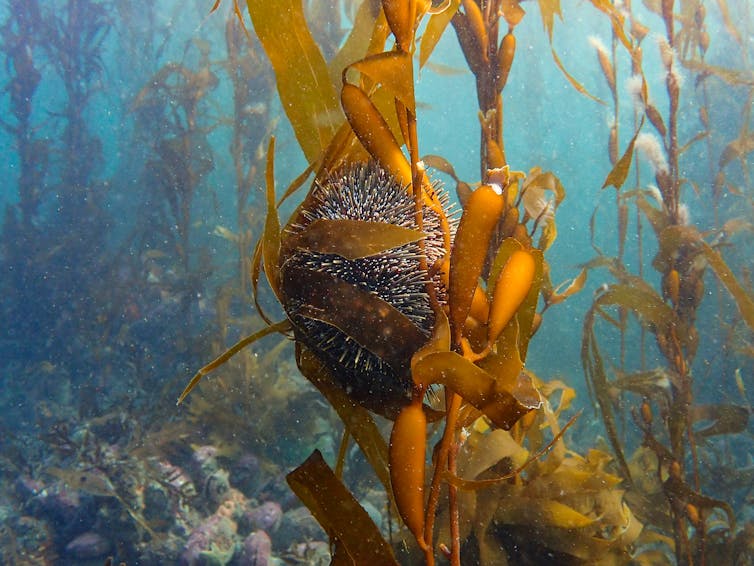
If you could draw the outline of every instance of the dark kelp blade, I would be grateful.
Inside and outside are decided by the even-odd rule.
[[[346,552],[352,565],[399,566],[390,547],[368,514],[327,465],[319,451],[315,451],[303,464],[287,475],[287,481],[291,488],[311,512],[333,542],[337,541],[339,548]]]
[[[754,331],[754,297],[741,285],[733,272],[718,251],[705,242],[698,232],[686,226],[671,226],[664,230],[660,236],[660,251],[665,258],[670,257],[672,253],[683,245],[694,245],[699,247],[709,266],[734,299],[745,322],[750,329]]]
[[[397,372],[407,368],[410,359],[418,347],[426,342],[426,338],[420,329],[404,314],[375,294],[325,273],[291,266],[285,270],[283,288],[287,298],[297,300],[303,305],[298,312],[305,317],[323,322],[335,327],[390,365]]]
[[[748,426],[749,414],[750,412],[748,407],[730,404],[718,404],[714,405],[707,404],[703,405],[696,405],[691,408],[691,415],[692,421],[710,421],[709,425],[695,432],[696,436],[707,437],[724,434],[734,434],[744,432]]]

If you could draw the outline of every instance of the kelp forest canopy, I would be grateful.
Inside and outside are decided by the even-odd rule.
[[[75,0],[9,0],[1,15],[0,50],[4,58],[1,135],[8,143],[1,246],[3,331],[0,337],[4,445],[0,471],[19,509],[0,538],[0,561],[25,554],[39,561],[114,556],[115,560],[193,564],[325,563],[342,564],[744,564],[754,560],[754,330],[752,134],[754,20],[748,0],[277,0],[162,2]],[[43,540],[32,552],[23,532]],[[69,506],[68,491],[83,499]]]

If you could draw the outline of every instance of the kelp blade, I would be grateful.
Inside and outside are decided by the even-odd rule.
[[[330,254],[336,254],[350,260],[367,257],[387,251],[409,243],[416,242],[425,236],[422,232],[392,224],[348,219],[316,219],[297,235],[296,245],[311,252]]]
[[[492,375],[455,352],[440,352],[425,356],[413,366],[413,376],[415,381],[426,386],[433,383],[446,385],[482,412],[496,425],[504,429],[509,429],[526,413],[541,406],[541,399],[525,374],[519,374],[510,391],[502,387],[503,380],[497,379]]]
[[[307,460],[286,477],[291,488],[312,513],[333,542],[337,541],[348,555],[353,565],[398,566],[389,544],[385,541],[377,527],[363,508],[327,465],[319,451],[315,450]]]
[[[280,99],[307,160],[311,163],[321,155],[334,135],[342,120],[342,115],[334,85],[330,79],[326,63],[310,32],[304,16],[302,2],[294,0],[280,0],[273,2],[262,0],[248,0],[247,5],[256,33],[274,69]]]
[[[369,351],[378,356],[397,371],[407,367],[417,347],[425,342],[426,338],[419,328],[400,311],[376,295],[328,274],[292,266],[286,269],[283,280],[283,287],[286,297],[300,301],[303,306],[299,310],[300,314],[314,320],[318,320],[337,328],[359,344],[369,344]]]

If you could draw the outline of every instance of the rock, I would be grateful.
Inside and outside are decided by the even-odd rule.
[[[169,495],[166,489],[158,482],[152,481],[145,487],[143,496],[144,502],[144,518],[148,521],[160,521],[169,526],[173,514]]]
[[[328,566],[331,562],[331,558],[330,547],[328,543],[323,541],[311,541],[307,542],[303,542],[293,545],[290,550],[296,559],[310,566]]]
[[[227,517],[216,514],[211,516],[193,530],[186,543],[179,562],[181,566],[223,566],[232,560],[235,550],[235,542],[236,524]]]
[[[66,554],[76,559],[81,560],[91,559],[104,556],[111,550],[111,542],[96,532],[88,531],[75,538],[67,544],[65,550]]]
[[[250,534],[244,541],[242,551],[238,562],[238,566],[269,566],[272,552],[272,543],[267,533],[262,530],[258,530]]]
[[[0,564],[53,564],[56,556],[54,543],[51,530],[46,521],[28,516],[13,516],[4,517],[0,531]]]
[[[301,506],[285,512],[278,528],[272,535],[273,548],[282,550],[286,549],[291,543],[312,540],[326,540],[328,537],[307,508]]]
[[[67,488],[64,482],[56,482],[40,491],[26,501],[25,507],[31,515],[55,525],[55,537],[58,544],[71,540],[78,535],[86,532],[93,527],[96,518],[97,508],[93,497]]]
[[[283,512],[281,506],[277,503],[273,501],[268,501],[259,506],[247,511],[245,518],[252,530],[262,530],[269,533],[274,533],[278,528],[283,516]]]
[[[231,466],[229,480],[232,486],[238,489],[248,497],[251,497],[255,495],[259,486],[261,469],[259,459],[251,453],[245,453]]]

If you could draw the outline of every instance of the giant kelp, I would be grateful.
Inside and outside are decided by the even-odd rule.
[[[572,560],[613,562],[627,559],[627,548],[642,530],[615,488],[620,479],[603,470],[609,457],[595,451],[585,459],[566,454],[558,417],[573,397],[573,391],[558,382],[544,383],[524,368],[530,338],[540,325],[539,296],[544,296],[544,310],[582,288],[583,273],[563,290],[554,289],[542,254],[556,239],[554,213],[565,194],[555,175],[535,168],[528,174],[510,169],[503,147],[502,92],[515,56],[514,29],[524,14],[517,3],[450,2],[434,8],[429,2],[363,2],[342,51],[326,62],[308,29],[299,3],[271,4],[251,1],[247,5],[255,31],[272,62],[281,100],[309,165],[278,200],[275,188],[274,139],[268,147],[266,179],[267,215],[263,235],[252,257],[252,286],[257,293],[262,273],[290,317],[245,339],[197,373],[178,401],[182,401],[204,374],[221,365],[242,348],[273,331],[294,334],[299,370],[321,391],[345,422],[344,446],[352,436],[362,449],[428,565],[442,552],[459,565],[463,542],[468,554],[496,564],[518,559],[533,560],[550,552]],[[423,64],[451,20],[476,81],[481,120],[480,182],[476,189],[457,182],[464,210],[456,230],[429,180],[425,166],[431,162],[452,173],[452,165],[438,156],[420,160],[413,63],[417,28],[426,25],[421,44]],[[444,254],[430,266],[423,251],[424,241],[384,223],[333,219],[309,220],[315,190],[344,165],[371,159],[399,181],[412,199],[419,232],[428,213],[436,216]],[[376,294],[305,268],[292,269],[298,254],[327,253],[348,261],[390,252],[397,242],[418,242],[420,269],[432,275],[425,284],[435,321],[430,339],[414,332],[410,321]],[[394,563],[377,545],[363,543],[379,535],[368,523],[318,456],[311,457],[288,480],[331,537],[336,561]],[[306,319],[328,325],[409,376],[406,394],[390,396],[384,405],[344,383],[337,367],[308,335]],[[290,221],[282,226],[278,216],[279,204],[297,192],[313,173],[314,183]],[[385,442],[365,406],[395,420],[389,442]],[[424,400],[428,391],[440,387],[445,405],[428,406]],[[436,441],[431,478],[425,476],[427,443]],[[362,528],[358,533],[337,517],[350,514]],[[492,490],[496,495],[479,502],[473,494],[478,489]],[[444,427],[442,434],[429,434],[428,421]],[[544,11],[550,28],[556,7],[547,5]],[[395,333],[386,343],[379,330]],[[500,40],[503,21],[509,30]],[[523,535],[536,527],[536,536]]]
[[[679,6],[666,1],[648,7],[663,23],[662,35],[657,40],[667,106],[657,104],[645,70],[645,37],[649,31],[635,11],[629,11],[614,22],[612,52],[599,42],[594,43],[599,63],[613,99],[615,120],[609,134],[608,153],[612,167],[602,187],[615,187],[618,234],[616,257],[602,253],[587,265],[589,269],[606,268],[612,278],[597,293],[583,323],[582,360],[591,393],[600,408],[608,437],[629,487],[629,498],[639,516],[667,537],[665,554],[654,546],[636,557],[644,563],[669,562],[672,553],[677,564],[701,564],[720,552],[719,541],[736,539],[737,527],[732,503],[715,497],[714,479],[704,477],[705,462],[730,436],[747,430],[750,409],[738,369],[738,400],[698,401],[702,389],[698,379],[713,360],[696,358],[700,348],[707,355],[696,320],[705,307],[706,272],[714,273],[717,284],[729,293],[734,306],[728,311],[719,310],[715,328],[724,326],[723,317],[731,315],[750,336],[754,315],[751,285],[740,281],[723,255],[742,218],[720,226],[720,199],[727,163],[746,154],[747,118],[737,138],[724,146],[716,168],[711,139],[718,134],[709,115],[721,111],[710,102],[712,83],[731,80],[727,72],[706,62],[711,39],[707,29],[705,4],[698,2],[682,2]],[[618,54],[625,49],[631,63],[630,93],[634,108],[631,137],[622,155],[618,156],[620,94],[616,86]],[[684,177],[684,155],[706,139],[709,184]],[[689,186],[704,202],[712,202],[714,210],[712,229],[704,231],[690,222]],[[691,125],[680,109],[689,86],[682,73],[685,67],[695,78],[698,125]],[[620,336],[620,353],[615,362],[606,361],[607,337],[598,333],[605,324]],[[626,257],[630,205],[634,205],[638,257]],[[653,274],[645,269],[645,248],[658,250],[650,265],[660,276],[660,286],[653,284]],[[645,181],[644,165],[648,164],[655,185]],[[632,457],[628,450],[638,440],[642,446]],[[638,272],[631,272],[627,264],[638,265]],[[719,3],[723,16],[728,8]],[[735,39],[735,27],[727,29]],[[634,188],[626,188],[633,178]]]

